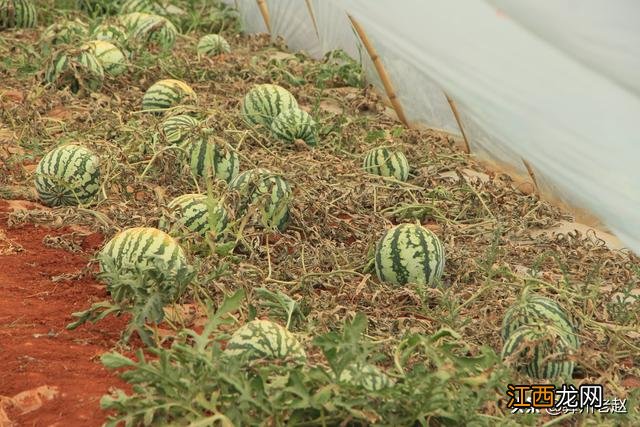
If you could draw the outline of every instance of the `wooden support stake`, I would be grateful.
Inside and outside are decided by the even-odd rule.
[[[265,0],[256,0],[262,16],[267,29],[270,35],[272,33],[270,19],[270,17],[267,5]]]
[[[379,56],[373,47],[365,32],[358,22],[350,15],[347,15],[370,57],[383,84],[386,93],[399,119],[405,126],[409,127],[409,125],[403,110],[392,85],[389,77],[381,61]]]
[[[308,12],[309,12],[315,31],[315,32],[317,36],[319,40],[320,38],[319,31],[318,27],[313,8],[311,2],[311,0],[305,0]]]
[[[465,146],[465,152],[470,155],[470,146],[463,126],[456,106],[454,101],[451,99],[447,93],[444,94],[447,100],[454,115],[456,121],[462,134]]]
[[[532,180],[534,188],[534,193],[535,191],[536,196],[540,197],[540,191],[534,171],[530,164],[525,159],[521,159],[526,168],[529,175]]]

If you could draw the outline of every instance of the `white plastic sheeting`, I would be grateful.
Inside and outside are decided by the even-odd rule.
[[[573,0],[508,2],[504,0],[315,0],[311,2],[318,27],[317,34],[310,20],[305,0],[267,0],[274,31],[283,36],[291,47],[304,49],[316,56],[338,47],[357,57],[358,42],[345,15],[350,14],[361,24],[381,57],[409,120],[459,133],[444,94],[456,101],[473,152],[522,170],[522,159],[527,159],[543,182],[553,186],[554,193],[574,205],[589,210],[602,220],[636,253],[640,253],[640,171],[636,164],[640,156],[640,24],[640,1]],[[254,0],[238,1],[249,31],[261,31],[257,22],[262,18]],[[369,75],[375,74],[370,61],[363,61]]]

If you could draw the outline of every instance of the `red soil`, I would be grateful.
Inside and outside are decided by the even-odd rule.
[[[85,267],[89,259],[102,242],[102,236],[94,233],[84,238],[82,253],[71,253],[61,249],[44,247],[42,239],[47,235],[59,235],[72,231],[66,228],[54,229],[27,225],[14,229],[7,228],[7,217],[11,207],[5,202],[0,200],[0,238],[4,232],[7,239],[0,239],[0,396],[13,396],[23,391],[43,386],[57,387],[59,394],[35,411],[24,414],[8,408],[8,417],[18,426],[99,426],[105,421],[105,413],[99,408],[99,399],[113,387],[129,389],[122,381],[100,364],[99,355],[112,349],[125,325],[125,319],[109,317],[95,324],[86,324],[73,331],[66,331],[65,326],[73,320],[70,313],[87,309],[91,303],[106,299],[106,290],[90,277],[74,280],[53,282],[51,278],[64,273],[77,273]],[[5,254],[8,240],[23,247],[23,251]],[[2,407],[0,407],[0,425],[2,425]]]

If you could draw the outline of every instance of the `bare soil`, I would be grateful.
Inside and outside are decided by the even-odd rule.
[[[72,320],[71,313],[84,309],[92,302],[105,299],[106,292],[103,286],[95,282],[91,277],[78,274],[86,267],[92,253],[102,244],[103,237],[95,232],[84,237],[81,253],[72,253],[62,249],[44,246],[43,239],[47,236],[54,236],[70,232],[68,228],[53,229],[39,226],[26,225],[13,229],[7,226],[7,218],[10,208],[8,202],[0,201],[0,312],[0,396],[10,397],[45,385],[53,390],[50,400],[45,400],[38,409],[12,403],[9,399],[0,400],[0,416],[3,406],[9,419],[18,425],[41,426],[92,426],[102,424],[107,414],[99,409],[99,399],[112,387],[128,389],[127,385],[101,365],[99,356],[114,347],[125,324],[125,319],[111,317],[95,325],[89,324],[71,332],[64,328]],[[78,275],[70,280],[55,280],[62,274]]]

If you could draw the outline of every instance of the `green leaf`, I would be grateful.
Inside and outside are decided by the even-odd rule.
[[[131,367],[137,365],[134,361],[126,357],[121,354],[116,352],[110,353],[104,353],[100,358],[102,364],[106,367],[110,369],[117,369],[125,367]]]

